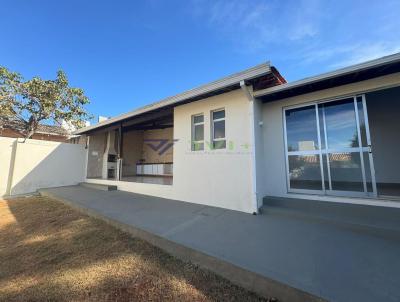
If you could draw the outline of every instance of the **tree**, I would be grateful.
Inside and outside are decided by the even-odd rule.
[[[62,120],[76,128],[84,127],[85,121],[91,117],[83,107],[90,102],[82,89],[70,87],[65,73],[61,70],[57,72],[57,76],[55,80],[44,80],[39,77],[35,77],[25,82],[23,78],[19,73],[9,71],[7,68],[0,66],[0,119],[5,123],[11,123],[21,125],[19,129],[15,129],[24,135],[25,139],[30,138],[36,131],[40,122],[54,123],[61,125]]]

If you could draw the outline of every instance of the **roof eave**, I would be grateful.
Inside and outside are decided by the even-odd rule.
[[[280,85],[268,88],[254,92],[254,97],[261,97],[273,94],[279,92],[292,89],[326,80],[333,79],[337,77],[343,76],[354,73],[359,72],[393,63],[400,62],[400,52],[395,54],[391,55],[358,64],[343,68],[330,72],[324,73],[319,75]]]
[[[35,134],[41,134],[45,135],[60,136],[67,137],[70,135],[68,134],[55,133],[49,132],[39,131],[35,131]]]
[[[264,63],[245,70],[220,79],[198,87],[154,103],[107,120],[92,126],[89,126],[75,131],[73,134],[84,134],[92,131],[96,129],[115,124],[129,118],[164,107],[176,105],[185,101],[196,98],[209,93],[219,91],[235,85],[239,85],[240,81],[249,81],[261,76],[271,73],[270,62]]]

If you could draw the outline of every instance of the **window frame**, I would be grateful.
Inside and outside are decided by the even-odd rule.
[[[200,113],[192,115],[191,120],[191,129],[192,127],[191,136],[191,151],[204,151],[205,139],[204,140],[205,128],[205,117],[204,113]],[[203,139],[201,140],[196,141],[195,138],[195,127],[198,126],[203,126]],[[204,121],[195,123],[195,117],[198,117],[201,116],[203,117],[203,120]],[[196,149],[195,146],[197,143],[198,145],[202,144],[202,146],[200,149]]]
[[[211,128],[210,126],[211,132],[211,143],[212,149],[217,149],[215,150],[222,149],[226,149],[226,112],[225,108],[220,108],[211,111],[210,114]],[[222,121],[224,122],[224,137],[222,138],[215,138],[214,135],[215,126],[213,125],[217,122],[219,122]],[[222,118],[214,119],[214,113],[218,112],[222,112],[220,111],[224,111],[224,117]],[[225,143],[224,147],[215,148],[215,142],[219,142],[220,141],[225,141]]]

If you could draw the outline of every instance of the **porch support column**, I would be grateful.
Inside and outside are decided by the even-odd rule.
[[[246,86],[245,82],[241,80],[240,86],[245,95],[249,102],[250,137],[251,153],[251,173],[252,193],[252,197],[251,195],[252,200],[253,214],[257,214],[259,210],[258,203],[257,184],[256,161],[256,152],[255,129],[255,121],[254,117],[255,109],[255,101],[251,92],[248,86]]]
[[[90,140],[91,136],[90,135],[86,135],[85,140],[85,149],[86,153],[85,162],[84,181],[85,179],[85,182],[88,177],[88,167],[89,159],[90,153],[89,155]]]
[[[118,172],[119,170],[118,176],[118,180],[121,180],[122,178],[122,170],[123,152],[123,136],[122,127],[122,123],[120,123],[118,128],[119,138],[118,143],[119,141],[118,152]]]

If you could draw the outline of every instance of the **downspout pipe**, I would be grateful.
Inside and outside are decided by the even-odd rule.
[[[85,134],[86,136],[85,150],[86,150],[85,167],[84,176],[83,178],[85,182],[89,175],[88,166],[89,159],[90,153],[89,155],[90,147],[90,142],[91,136]]]
[[[255,133],[255,121],[254,117],[255,107],[255,101],[253,96],[249,88],[244,81],[240,81],[240,86],[245,95],[249,102],[249,109],[250,131],[250,145],[252,146],[251,151],[251,173],[252,193],[252,197],[251,195],[252,201],[253,213],[254,215],[258,214],[259,210],[258,203],[257,184],[256,163],[256,156]]]
[[[118,149],[118,180],[121,181],[122,179],[122,173],[123,155],[123,136],[122,123],[119,124],[118,133],[119,137],[118,138],[118,144],[119,142]]]

